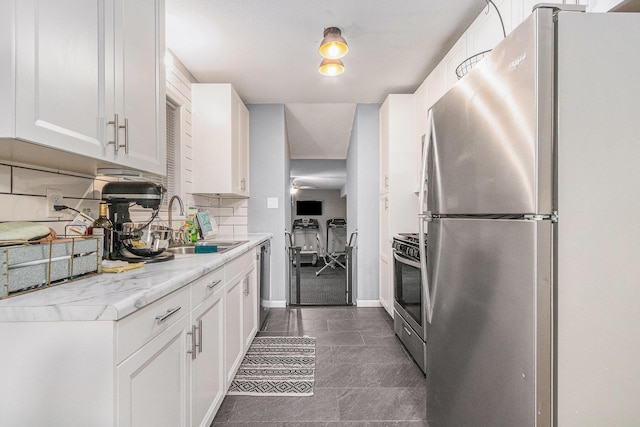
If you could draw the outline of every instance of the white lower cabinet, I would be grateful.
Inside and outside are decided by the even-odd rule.
[[[257,331],[258,316],[256,262],[254,252],[251,251],[231,262],[225,270],[226,287],[225,318],[225,347],[226,367],[227,389],[230,384],[247,350]]]
[[[187,333],[191,331],[189,314],[184,316],[150,342],[119,365],[117,369],[117,413],[118,426],[160,426],[172,427],[189,425],[189,394],[188,337]]]
[[[244,280],[243,307],[243,333],[244,351],[243,353],[247,351],[257,332],[258,326],[258,308],[257,269],[253,265],[246,274]]]
[[[241,361],[257,330],[258,306],[255,250],[252,249],[188,284],[116,321],[0,321],[0,341],[14,344],[0,351],[0,366],[8,367],[3,373],[0,391],[0,425],[68,427],[98,426],[111,427],[147,426],[160,427],[207,427],[211,424]]]
[[[243,357],[242,326],[242,322],[243,316],[242,312],[243,294],[243,277],[238,277],[232,281],[227,283],[226,289],[225,316],[225,367],[226,383],[227,387],[231,382]]]
[[[193,309],[191,314],[192,324],[196,329],[196,352],[190,355],[192,359],[191,370],[191,426],[209,426],[224,397],[226,390],[224,372],[224,354],[222,350],[225,346],[224,339],[224,285],[220,282],[212,282],[214,293]]]

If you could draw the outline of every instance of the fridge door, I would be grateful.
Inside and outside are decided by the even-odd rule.
[[[550,214],[552,209],[553,70],[554,64],[552,13],[550,9],[539,9],[503,41],[480,63],[463,78],[433,106],[434,134],[430,148],[428,173],[428,209],[434,214]]]
[[[471,219],[434,219],[429,225],[428,268],[433,305],[433,319],[427,325],[427,418],[430,426],[518,426],[551,425],[551,377],[552,223],[548,221]]]

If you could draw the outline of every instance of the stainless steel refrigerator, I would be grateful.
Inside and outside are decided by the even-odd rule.
[[[640,91],[640,16],[636,14],[594,14],[539,8],[433,106],[429,113],[429,132],[425,141],[420,211],[420,236],[427,232],[427,250],[421,256],[427,324],[427,417],[430,426],[640,425],[640,307]]]

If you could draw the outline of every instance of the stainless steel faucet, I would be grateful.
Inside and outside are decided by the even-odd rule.
[[[184,205],[182,199],[177,195],[173,195],[169,201],[168,206],[168,218],[169,226],[172,230],[173,228],[172,219],[172,215],[173,201],[177,199],[179,203],[180,211],[180,215],[184,216],[185,214],[184,209]]]

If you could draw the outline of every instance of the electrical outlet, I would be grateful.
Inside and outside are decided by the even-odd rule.
[[[46,189],[47,205],[47,216],[50,218],[54,218],[62,216],[62,213],[54,209],[54,205],[61,205],[63,201],[63,194],[62,190],[52,189]]]

